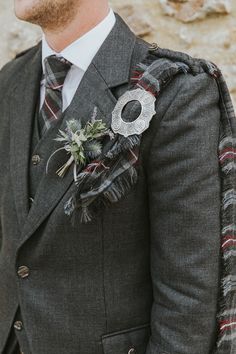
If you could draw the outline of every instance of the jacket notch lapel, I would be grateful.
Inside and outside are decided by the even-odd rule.
[[[68,190],[72,186],[74,181],[73,176],[73,166],[70,167],[63,178],[59,177],[56,173],[57,169],[63,165],[68,160],[69,156],[64,150],[60,151],[52,157],[48,165],[48,172],[45,171],[38,188],[35,197],[24,226],[22,234],[22,243],[25,242],[47,217]],[[97,109],[97,119],[102,119],[109,127],[111,113],[114,108],[116,101],[111,92],[104,82],[94,69],[92,64],[90,69],[86,73],[82,81],[70,106],[67,110],[59,129],[65,130],[67,121],[71,119],[81,119],[83,125],[92,118],[95,106]],[[53,150],[49,152],[48,156],[62,146],[59,142],[55,141]],[[53,139],[55,139],[57,131],[56,130]]]
[[[129,79],[130,64],[136,39],[134,35],[120,17],[117,14],[117,20],[115,26],[90,65],[83,78],[69,107],[66,111],[59,129],[64,130],[66,127],[66,122],[71,119],[81,119],[82,125],[91,119],[95,106],[98,112],[97,119],[102,119],[110,128],[111,120],[111,114],[117,101],[112,93],[111,88],[128,83]],[[48,216],[71,187],[73,183],[73,166],[71,166],[63,178],[56,175],[56,170],[64,164],[68,159],[66,152],[62,150],[51,159],[49,166],[48,173],[43,176],[27,218],[26,222],[23,229],[21,242],[19,247],[29,238]],[[49,155],[62,146],[57,142],[55,142],[53,151],[49,151]]]

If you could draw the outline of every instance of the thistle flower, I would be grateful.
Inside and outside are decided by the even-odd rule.
[[[64,143],[63,147],[55,151],[50,157],[48,161],[46,169],[48,170],[48,165],[51,158],[54,154],[63,149],[66,150],[70,157],[64,165],[59,168],[56,172],[60,177],[63,177],[73,162],[74,164],[74,179],[76,180],[77,171],[77,167],[82,165],[83,166],[87,163],[94,159],[96,159],[101,155],[102,151],[102,143],[98,140],[107,135],[112,138],[111,130],[107,128],[105,123],[101,120],[98,120],[94,118],[87,122],[83,128],[80,120],[72,119],[66,122],[66,127],[65,131],[59,130],[59,133],[55,139],[56,141]]]

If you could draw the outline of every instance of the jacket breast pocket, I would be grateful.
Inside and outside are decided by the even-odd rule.
[[[150,335],[150,324],[148,323],[143,325],[116,332],[114,332],[102,336],[102,342],[104,354],[145,354],[147,345]]]

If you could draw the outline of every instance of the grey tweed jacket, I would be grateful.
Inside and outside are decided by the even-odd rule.
[[[31,129],[37,101],[41,72],[41,42],[6,65],[0,72],[0,234],[1,241],[0,260],[0,352],[2,352],[11,328],[16,310],[20,304],[24,326],[31,354],[210,354],[214,348],[217,331],[216,318],[220,271],[220,182],[217,153],[220,113],[218,104],[219,94],[215,80],[205,73],[178,75],[165,89],[157,99],[156,112],[150,127],[143,135],[140,154],[138,182],[122,200],[105,209],[89,223],[72,226],[63,210],[64,203],[68,200],[73,183],[72,168],[62,180],[52,171],[48,174],[43,174],[32,206],[29,211],[28,199]],[[95,105],[109,126],[112,111],[120,95],[127,90],[131,69],[146,56],[149,44],[136,37],[118,15],[116,24],[86,72],[69,109],[63,119],[61,128],[71,116],[81,118],[84,122],[90,118]],[[23,278],[18,276],[18,268],[26,264],[30,270],[29,277]],[[52,154],[50,142],[45,139],[44,144],[48,145],[48,155]],[[135,111],[129,113],[135,117]]]

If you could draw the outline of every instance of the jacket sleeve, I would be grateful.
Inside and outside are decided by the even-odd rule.
[[[151,272],[153,288],[153,301],[151,317],[151,336],[145,354],[211,354],[216,340],[217,330],[217,299],[219,294],[220,280],[220,179],[218,156],[219,128],[220,124],[219,93],[216,81],[206,73],[201,73],[195,76],[190,74],[182,75],[174,87],[178,92],[161,121],[153,139],[149,154],[147,174],[149,191]]]

